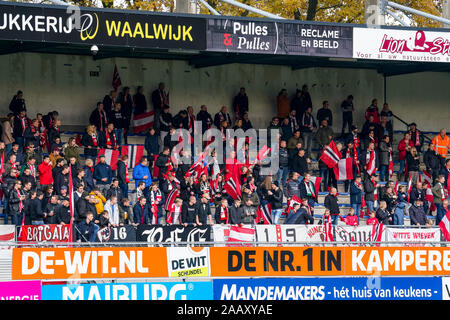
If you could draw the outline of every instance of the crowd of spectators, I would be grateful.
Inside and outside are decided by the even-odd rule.
[[[450,162],[446,158],[450,142],[444,129],[425,147],[425,137],[414,122],[410,125],[402,140],[394,146],[394,116],[386,102],[379,111],[377,99],[373,99],[365,111],[365,123],[355,124],[352,117],[355,110],[353,95],[348,95],[341,103],[342,129],[338,134],[333,129],[333,119],[339,117],[330,110],[328,101],[323,101],[320,109],[314,106],[306,84],[290,99],[286,89],[282,89],[276,99],[276,113],[267,128],[276,129],[279,136],[279,171],[272,175],[261,175],[263,164],[259,161],[239,171],[238,175],[241,197],[233,199],[224,187],[232,175],[233,168],[220,164],[220,174],[213,174],[214,156],[208,154],[206,170],[197,176],[189,174],[191,165],[180,163],[175,165],[169,161],[174,144],[171,138],[172,131],[180,127],[195,133],[194,121],[202,121],[202,131],[215,127],[223,132],[229,128],[246,130],[253,128],[250,119],[257,107],[252,107],[244,87],[232,99],[231,110],[224,106],[214,114],[210,114],[206,105],[201,105],[196,113],[192,105],[173,115],[163,82],[151,94],[151,102],[147,102],[143,87],[139,86],[133,96],[127,86],[118,92],[113,90],[97,103],[89,118],[89,123],[82,135],[72,137],[66,142],[61,141],[61,121],[58,110],[30,117],[23,94],[19,90],[9,105],[10,112],[2,124],[2,135],[0,143],[4,222],[17,225],[62,224],[74,224],[78,241],[89,241],[95,239],[96,231],[105,226],[147,223],[197,225],[220,223],[241,224],[254,224],[259,209],[270,203],[272,223],[279,224],[284,213],[288,213],[283,223],[304,224],[314,223],[314,208],[318,202],[319,196],[311,180],[313,163],[317,161],[319,176],[323,179],[319,190],[325,193],[323,223],[329,218],[335,224],[341,221],[348,225],[358,225],[362,216],[370,216],[366,223],[404,224],[404,214],[409,215],[413,225],[428,225],[427,214],[436,209],[436,224],[441,220],[447,209]],[[127,165],[127,155],[118,159],[117,170],[113,171],[103,155],[99,155],[99,149],[119,150],[120,146],[128,143],[132,117],[155,110],[154,126],[145,134],[145,155],[130,175]],[[337,181],[333,171],[320,160],[321,153],[334,140],[340,147],[342,158],[352,158],[354,179],[344,182],[344,191],[349,193],[351,207],[348,214],[341,213]],[[421,166],[430,174],[432,183],[426,183],[420,178]],[[168,209],[164,204],[174,189],[180,191]],[[70,212],[69,181],[73,181],[73,219]],[[394,181],[391,165],[397,159],[400,167]],[[395,181],[410,182],[412,188],[396,187]],[[302,200],[285,209],[294,196]],[[433,200],[426,200],[427,188],[432,190]],[[134,188],[128,189],[133,178]],[[368,170],[373,162],[376,168]]]

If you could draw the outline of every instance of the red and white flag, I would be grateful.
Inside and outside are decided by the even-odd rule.
[[[121,85],[121,80],[118,71],[117,67],[115,64],[113,75],[112,84],[112,86],[116,92]]]
[[[229,231],[228,242],[251,242],[255,241],[255,228],[251,227],[245,227],[235,226],[231,225]]]
[[[370,176],[376,173],[376,155],[374,150],[373,150],[367,154],[366,159],[366,165],[365,167],[367,172]]]
[[[322,178],[320,177],[315,177],[311,176],[310,180],[314,185],[315,193],[315,197],[317,197],[319,193],[320,186]]]
[[[412,177],[411,175],[408,181],[407,195],[407,199],[409,203],[410,195],[410,194],[412,190],[413,184]]]
[[[342,157],[341,153],[339,151],[336,146],[334,141],[330,141],[332,142],[324,149],[320,159],[322,161],[330,168],[332,168],[336,166]]]
[[[392,155],[392,151],[389,151],[389,167],[388,165],[389,178],[392,178],[393,174],[394,164]]]
[[[347,159],[343,159],[339,160],[338,165],[333,168],[335,174],[336,180],[353,180],[353,158],[345,158]]]
[[[178,189],[175,188],[171,190],[167,196],[167,197],[165,200],[164,208],[166,211],[170,211],[175,201],[179,194],[179,193]]]
[[[154,112],[153,110],[142,114],[133,116],[133,122],[134,134],[146,131],[153,126],[154,120]]]
[[[285,209],[283,213],[283,215],[287,215],[293,211],[293,206],[296,204],[302,205],[302,202],[300,198],[299,198],[294,194],[291,199],[292,200],[289,200]]]
[[[423,171],[423,182],[424,182],[430,186],[432,186],[433,185],[432,180],[432,175],[426,171]]]
[[[440,222],[439,221],[439,226],[441,230],[446,241],[450,241],[450,212],[448,209],[446,213],[444,216]]]
[[[271,149],[272,148],[268,148],[265,144],[258,153],[255,159],[251,165],[255,165],[258,161],[263,161],[267,156],[270,153]]]
[[[224,185],[224,187],[223,187],[231,198],[234,200],[241,197],[240,183],[237,184],[233,178],[231,177]]]
[[[263,206],[258,206],[257,209],[257,216],[255,220],[255,223],[259,224],[262,220],[263,224],[272,224],[272,220],[271,215],[272,208],[270,203],[267,204]]]
[[[140,159],[143,157],[144,149],[144,145],[132,145],[128,144],[130,145],[123,145],[121,148],[121,156],[127,155],[128,157],[128,162],[127,164],[128,168],[133,168],[140,163]]]
[[[97,161],[97,165],[98,164],[100,160],[100,156],[105,156],[106,162],[111,168],[112,171],[117,170],[117,163],[120,155],[120,151],[119,150],[105,149],[100,149],[98,153]]]

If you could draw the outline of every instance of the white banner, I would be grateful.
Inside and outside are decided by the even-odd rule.
[[[428,243],[439,242],[441,233],[439,228],[426,229],[404,228],[387,228],[385,234],[386,241],[391,242],[404,242],[404,246],[424,246]],[[421,242],[419,243],[413,243],[415,242]],[[396,243],[395,246],[399,246]]]
[[[364,28],[353,28],[353,58],[362,59],[372,59],[398,61],[438,62],[450,63],[450,32],[440,32],[416,30],[386,29]]]
[[[323,242],[325,241],[325,227],[322,225],[256,225],[256,233],[258,242]],[[359,226],[355,227],[351,226],[341,226],[332,226],[331,232],[334,241],[343,242],[366,242],[377,241],[377,232],[382,232],[384,231],[373,226]],[[384,239],[381,234],[378,241],[383,241]]]

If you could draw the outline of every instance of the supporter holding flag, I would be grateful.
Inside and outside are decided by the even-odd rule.
[[[450,211],[447,209],[444,216],[438,224],[446,241],[450,241]],[[448,203],[446,199],[443,207],[448,208]]]
[[[444,182],[444,187],[447,192],[450,190],[450,159],[447,159],[445,162],[445,166],[441,169],[440,174],[444,176],[445,181]]]
[[[347,143],[347,147],[346,149],[342,151],[343,157],[345,159],[352,158],[352,173],[351,178],[350,180],[350,176],[345,180],[344,184],[344,188],[345,192],[348,192],[349,190],[350,185],[354,177],[361,174],[360,173],[359,152],[358,148],[356,148],[353,140],[349,140]]]
[[[342,156],[340,152],[342,149],[342,144],[338,143],[337,144],[332,140],[328,146],[326,146],[320,158],[329,168],[334,168],[338,163]]]

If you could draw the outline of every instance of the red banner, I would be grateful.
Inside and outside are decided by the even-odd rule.
[[[46,225],[24,225],[22,228],[22,234],[21,241],[28,242],[43,242],[47,241],[56,242],[69,242],[70,238],[70,225],[64,224],[66,225],[58,224],[59,225],[51,224]]]

